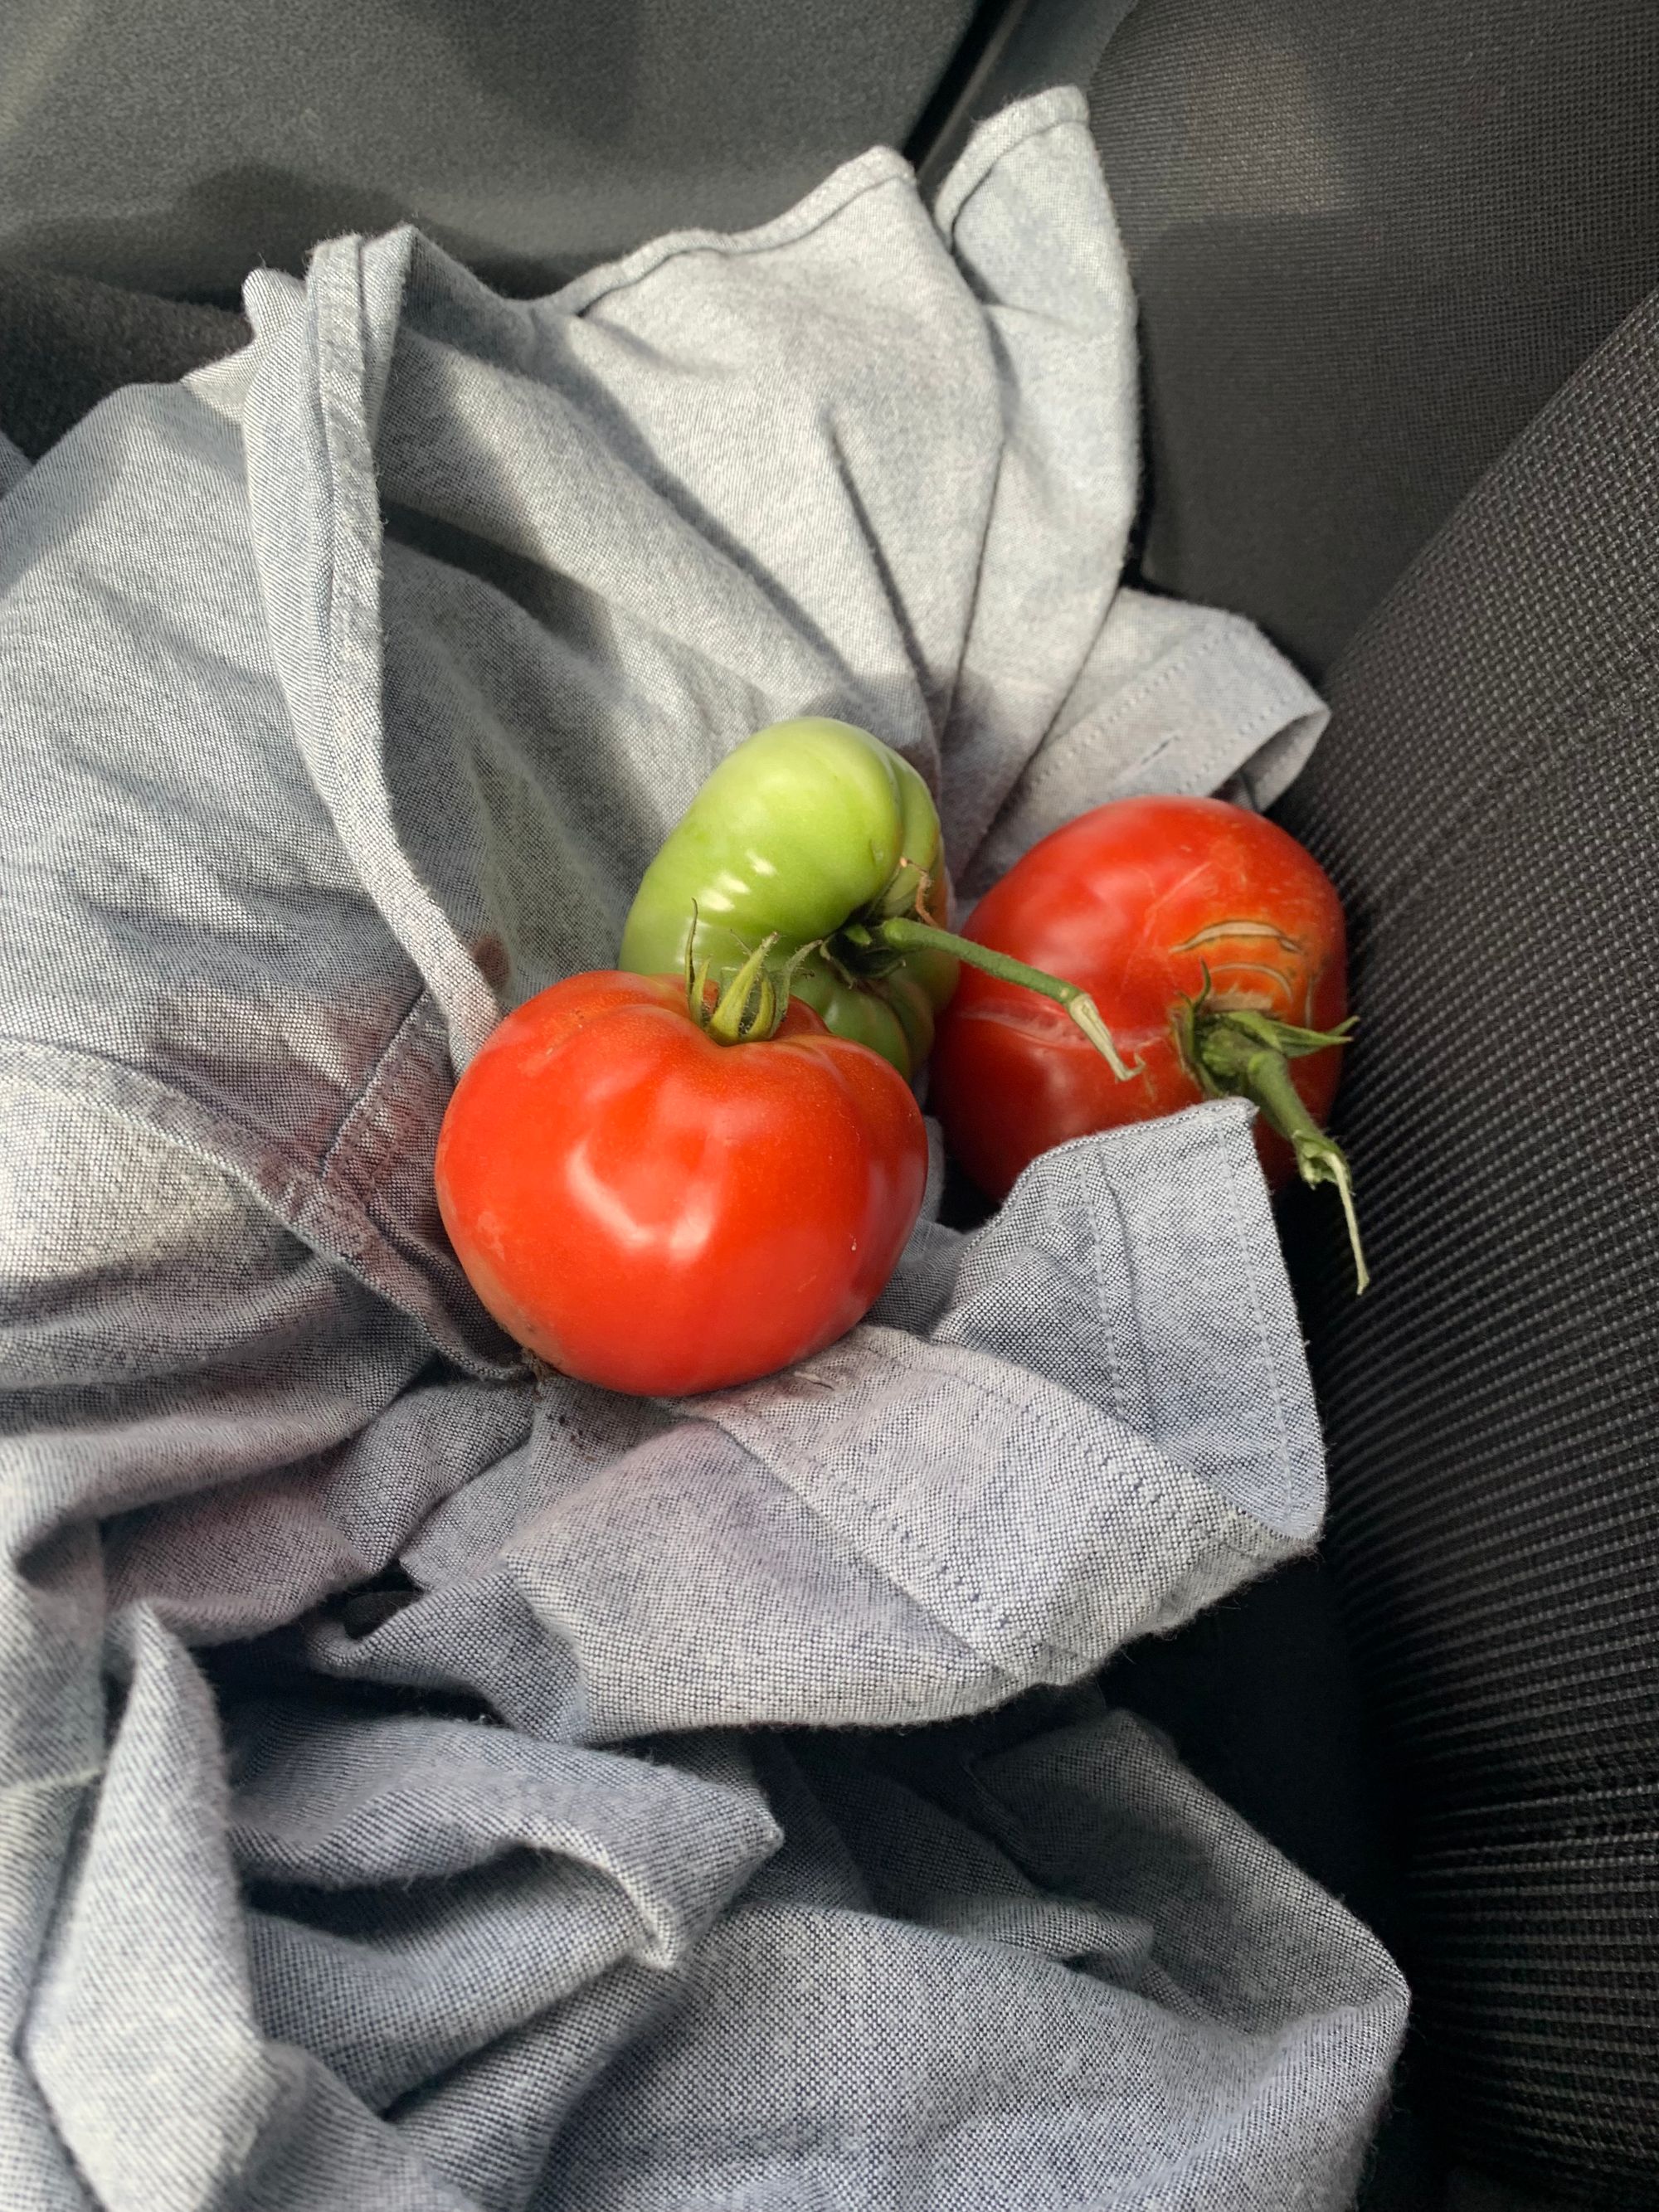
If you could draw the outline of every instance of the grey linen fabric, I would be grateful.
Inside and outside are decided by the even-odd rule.
[[[470,1295],[434,1217],[430,1155],[452,1080],[505,1006],[613,952],[633,883],[714,759],[756,726],[811,708],[874,727],[933,780],[965,892],[1080,805],[1136,788],[1277,790],[1318,736],[1319,703],[1246,624],[1117,588],[1136,475],[1133,303],[1078,96],[1061,92],[1012,110],[978,137],[931,215],[896,156],[873,152],[762,233],[671,238],[539,303],[499,300],[412,232],[323,246],[306,282],[252,280],[252,346],[185,385],[133,389],[103,404],[0,502],[0,708],[5,734],[0,1551],[0,2203],[18,2211],[299,2212],[299,2208],[1232,2208],[1346,2203],[1401,2033],[1402,1987],[1376,1942],[1085,1686],[1125,1638],[1164,1629],[1317,1536],[1322,1462],[1299,1338],[1243,1108],[1226,1103],[1048,1156],[974,1236],[925,1219],[872,1321],[817,1359],[754,1387],[675,1407],[532,1378]],[[341,1595],[398,1564],[410,1595],[371,1613]]]

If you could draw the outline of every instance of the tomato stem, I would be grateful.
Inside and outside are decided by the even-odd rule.
[[[1354,1204],[1351,1167],[1340,1145],[1318,1126],[1294,1086],[1289,1060],[1349,1042],[1352,1024],[1324,1033],[1295,1026],[1250,1009],[1210,1010],[1204,999],[1188,1004],[1179,1024],[1185,1055],[1204,1088],[1213,1096],[1231,1095],[1251,1098],[1272,1127],[1291,1145],[1300,1177],[1311,1187],[1328,1182],[1335,1186],[1344,1212],[1355,1266],[1358,1292],[1363,1293],[1370,1283]]]
[[[755,949],[726,986],[712,1012],[701,1005],[702,993],[695,992],[691,1012],[714,1041],[726,1045],[771,1037],[781,1022],[788,1000],[788,977],[779,978],[767,963],[777,939],[775,932]]]
[[[1062,1006],[1083,1035],[1108,1063],[1119,1080],[1129,1080],[1140,1068],[1126,1065],[1092,998],[1082,987],[1059,979],[998,951],[921,921],[894,916],[875,925],[849,924],[840,934],[860,950],[884,946],[897,951],[931,950],[945,952],[1004,981],[1028,988]]]

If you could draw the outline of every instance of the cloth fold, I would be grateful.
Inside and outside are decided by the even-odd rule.
[[[500,300],[411,230],[319,246],[307,280],[250,279],[251,346],[207,372],[107,400],[0,499],[0,695],[17,765],[0,818],[14,915],[0,962],[0,1060],[12,1159],[0,1200],[0,2197],[21,2208],[684,2208],[1237,2206],[1345,2203],[1400,2039],[1404,1992],[1376,1941],[1088,1691],[1101,1661],[1316,1540],[1323,1472],[1301,1342],[1243,1107],[1228,1103],[1050,1153],[972,1236],[926,1218],[871,1322],[812,1362],[744,1390],[671,1406],[533,1376],[472,1298],[436,1218],[431,1152],[453,1079],[502,1009],[573,969],[609,963],[637,876],[715,759],[763,722],[823,710],[873,727],[929,778],[965,895],[1080,805],[1149,787],[1275,795],[1319,735],[1320,702],[1248,624],[1121,587],[1136,478],[1133,299],[1078,94],[1060,91],[1006,112],[975,139],[930,216],[897,155],[872,153],[760,233],[672,237],[540,302]],[[957,1723],[1037,1688],[1063,1692],[1068,1719],[986,1747]],[[930,1747],[908,1779],[872,1743]],[[377,1619],[340,1602],[366,1583],[389,1593]]]

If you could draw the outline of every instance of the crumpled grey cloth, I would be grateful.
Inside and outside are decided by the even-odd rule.
[[[1402,2029],[1402,1985],[1377,1943],[1086,1686],[1103,1659],[1315,1540],[1322,1508],[1321,1443],[1246,1109],[1228,1103],[1048,1156],[975,1235],[925,1220],[872,1321],[817,1359],[754,1388],[671,1406],[531,1377],[469,1293],[434,1216],[430,1155],[452,1078],[507,1003],[613,952],[632,884],[714,758],[757,726],[810,708],[875,728],[933,779],[966,892],[1079,805],[1138,788],[1278,790],[1318,735],[1319,703],[1247,624],[1118,588],[1136,477],[1133,302],[1076,94],[1013,109],[979,135],[931,215],[897,156],[875,151],[761,233],[671,238],[536,304],[497,299],[412,232],[322,246],[305,283],[254,277],[250,349],[189,382],[107,401],[0,501],[0,709],[6,734],[0,1297],[0,2199],[11,2211],[289,2212],[325,2207],[1005,2211],[1335,2206],[1347,2200]],[[342,1599],[398,1562],[409,1601]]]

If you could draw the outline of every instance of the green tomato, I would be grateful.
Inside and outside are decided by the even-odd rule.
[[[874,939],[884,924],[906,921],[945,928],[949,896],[938,816],[926,784],[908,763],[868,732],[832,719],[808,716],[770,726],[746,739],[714,770],[645,874],[624,927],[620,965],[640,974],[661,974],[705,962],[716,981],[728,982],[759,945],[775,936],[775,963],[791,963],[790,989],[817,1011],[833,1032],[871,1047],[909,1078],[932,1045],[935,1017],[956,988],[958,963],[949,952],[930,946],[897,950]]]

